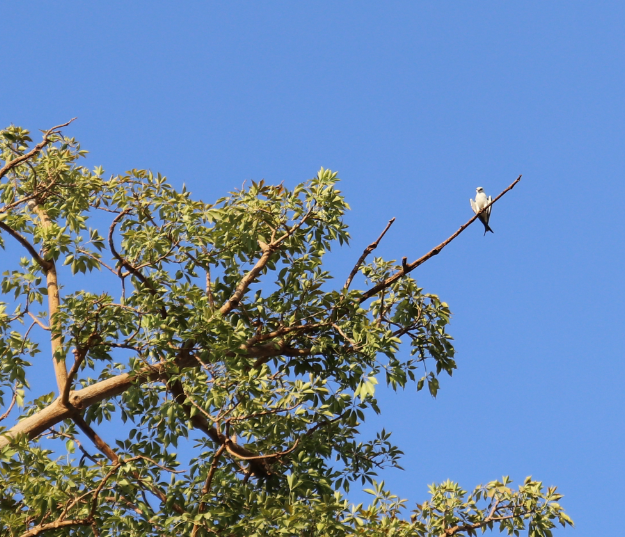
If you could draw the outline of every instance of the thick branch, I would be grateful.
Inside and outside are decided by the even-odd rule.
[[[137,373],[125,373],[97,383],[77,391],[70,392],[69,405],[63,405],[60,396],[47,407],[33,415],[21,420],[12,428],[0,437],[0,449],[8,444],[12,438],[22,434],[26,435],[31,439],[35,437],[56,424],[77,414],[88,407],[101,401],[119,395],[128,389],[134,384],[140,384],[149,380],[158,380],[164,369],[164,365],[160,364],[156,366],[150,366]]]
[[[268,463],[266,461],[267,457],[250,451],[244,447],[237,444],[232,443],[228,437],[220,432],[201,414],[195,414],[191,417],[191,411],[192,405],[187,402],[187,397],[179,380],[169,382],[168,385],[176,402],[181,405],[188,418],[196,428],[205,433],[209,438],[220,446],[226,446],[228,453],[237,458],[246,460],[250,460],[250,466],[255,474],[264,477],[269,476],[271,473]]]
[[[58,279],[55,261],[52,259],[44,261],[49,265],[43,270],[46,276],[48,307],[49,321],[49,325],[52,332],[51,345],[54,370],[60,394],[64,392],[67,381],[67,368],[64,360],[57,359],[57,355],[62,348],[62,341],[61,332],[58,325],[55,321],[55,317],[60,308],[60,301],[58,283]],[[44,209],[35,202],[33,202],[33,211],[38,215],[41,225],[45,229],[51,228],[52,223]]]
[[[454,234],[420,258],[409,264],[402,260],[402,268],[394,274],[376,285],[361,295],[359,302],[361,303],[374,296],[384,289],[388,288],[390,285],[428,260],[432,257],[440,253],[442,249],[457,237],[484,212],[510,190],[520,181],[522,176],[520,175],[517,179],[496,197],[491,203],[486,205],[482,210],[477,213],[465,224],[460,227]]]
[[[89,407],[103,400],[112,398],[123,393],[133,385],[140,385],[145,382],[162,380],[165,372],[166,363],[161,363],[153,365],[149,365],[136,372],[122,374],[96,383],[77,391],[71,391],[69,397],[69,405],[63,405],[61,397],[58,398],[47,407],[32,415],[20,421],[8,431],[4,432],[0,437],[0,449],[8,444],[12,438],[22,434],[26,435],[31,439],[64,420],[68,419]],[[268,344],[246,350],[248,356],[258,359],[252,368],[258,368],[272,357],[283,355],[292,357],[307,356],[312,353],[308,350]],[[201,367],[189,353],[188,357],[178,360],[178,367]]]
[[[57,521],[36,526],[21,535],[20,537],[35,537],[49,530],[72,527],[79,526],[92,526],[92,518],[87,518],[85,519],[81,519]]]
[[[50,325],[54,335],[51,342],[53,358],[53,364],[59,392],[63,392],[67,378],[67,370],[63,360],[57,360],[55,356],[57,352],[61,347],[60,333],[55,329],[52,319],[57,312],[60,304],[59,299],[57,275],[54,261],[43,259],[30,243],[20,234],[0,221],[0,228],[8,232],[22,244],[41,267],[45,273],[47,282]],[[42,141],[35,146],[31,151],[6,163],[0,171],[0,179],[6,175],[10,170],[39,154],[50,142],[50,137],[60,129],[70,124],[76,118],[72,118],[69,122],[53,127],[45,132]],[[35,211],[38,215],[43,228],[48,228],[51,223],[46,213],[37,203],[36,199],[32,199],[32,203]]]

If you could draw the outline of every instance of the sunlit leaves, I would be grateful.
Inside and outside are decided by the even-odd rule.
[[[413,384],[437,396],[441,374],[451,375],[457,366],[447,328],[452,312],[436,295],[425,293],[411,276],[402,277],[366,302],[356,280],[349,292],[339,286],[324,264],[325,253],[350,241],[343,217],[349,207],[338,187],[338,174],[322,168],[315,177],[292,188],[255,181],[210,204],[198,200],[184,186],[178,190],[162,175],[135,169],[105,179],[102,167],[90,171],[79,164],[85,153],[75,140],[53,134],[52,144],[30,160],[14,168],[0,182],[0,219],[13,233],[0,232],[0,241],[20,237],[32,247],[27,257],[6,262],[0,288],[6,300],[0,304],[0,404],[6,405],[14,392],[23,419],[51,406],[59,393],[28,394],[29,367],[38,351],[31,330],[60,342],[57,358],[73,371],[72,390],[101,389],[79,413],[89,427],[108,421],[116,434],[107,440],[116,454],[105,457],[81,436],[71,420],[56,424],[31,441],[20,435],[0,456],[0,525],[22,532],[38,523],[70,517],[96,524],[101,535],[190,535],[195,526],[201,535],[439,535],[456,523],[477,524],[489,515],[477,503],[496,497],[516,515],[500,527],[516,531],[522,523],[546,536],[552,520],[569,521],[557,505],[557,494],[529,480],[515,493],[504,483],[479,488],[470,496],[450,482],[431,488],[432,499],[418,507],[411,521],[404,513],[408,503],[387,492],[375,477],[386,467],[400,468],[401,454],[385,429],[372,438],[362,438],[358,429],[372,412],[381,412],[376,396],[381,382],[397,390]],[[29,132],[12,126],[0,133],[0,156],[6,162],[29,150]],[[62,301],[49,334],[44,279],[54,260],[59,277]],[[377,284],[402,266],[377,257],[360,268],[366,286]],[[342,495],[355,485],[366,486],[373,497],[371,506],[350,506]],[[92,535],[90,525],[73,527],[73,536]],[[124,378],[123,388],[106,393],[107,384]],[[51,356],[44,357],[36,365],[51,373]]]

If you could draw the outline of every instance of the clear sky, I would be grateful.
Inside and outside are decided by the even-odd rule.
[[[351,247],[332,254],[331,265],[341,283],[356,259],[392,216],[398,219],[377,252],[390,259],[416,258],[447,237],[472,215],[468,200],[480,185],[493,197],[522,173],[524,179],[493,208],[491,225],[495,232],[485,237],[479,221],[415,274],[421,286],[450,304],[459,369],[452,379],[444,378],[437,400],[411,387],[399,394],[382,393],[382,415],[369,421],[363,433],[385,426],[403,451],[405,472],[394,470],[382,475],[389,486],[412,503],[427,498],[426,484],[452,478],[468,488],[508,473],[517,483],[529,474],[561,489],[566,507],[578,529],[555,532],[580,537],[613,534],[613,526],[621,524],[625,433],[623,340],[625,199],[625,3],[616,1],[428,2],[69,2],[11,2],[2,8],[2,81],[0,85],[0,125],[14,123],[37,131],[79,116],[66,133],[78,138],[90,152],[88,163],[116,174],[131,168],[152,168],[209,203],[249,179],[292,185],[313,176],[321,166],[338,171],[351,211],[347,216],[353,239]]]

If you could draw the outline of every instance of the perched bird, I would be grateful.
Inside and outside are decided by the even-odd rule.
[[[471,199],[470,200],[471,207],[475,214],[476,214],[481,210],[488,204],[491,203],[492,199],[490,196],[487,197],[482,187],[478,187],[476,190],[476,196],[475,201]],[[478,218],[483,224],[485,228],[484,235],[485,235],[487,231],[494,233],[492,229],[489,226],[489,222],[492,206],[489,206],[487,210],[480,214]]]

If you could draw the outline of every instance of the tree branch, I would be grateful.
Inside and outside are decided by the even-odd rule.
[[[445,246],[446,246],[457,237],[484,212],[510,190],[520,181],[522,176],[520,175],[517,179],[496,197],[491,203],[486,205],[482,210],[477,213],[465,224],[460,227],[454,234],[420,258],[409,264],[404,262],[402,264],[402,268],[394,274],[362,294],[359,300],[360,304],[378,293],[382,290],[387,288],[393,283],[419,266],[434,256],[439,254]]]
[[[82,446],[82,443],[76,438],[71,435],[56,430],[51,427],[50,432],[53,436],[65,438],[72,441],[76,443],[76,444],[83,454],[83,457],[85,457],[97,464],[101,464]]]
[[[0,417],[0,421],[1,421],[7,418],[14,406],[16,402],[17,396],[17,386],[14,388],[12,388],[12,398],[10,404],[8,408]]]
[[[266,266],[271,256],[279,247],[282,243],[303,225],[313,212],[315,206],[314,203],[298,223],[292,226],[284,235],[268,244],[259,240],[258,243],[262,251],[262,255],[251,270],[245,274],[237,286],[232,296],[224,303],[220,309],[221,314],[225,315],[237,307],[240,301],[248,287]]]
[[[57,359],[57,354],[62,348],[62,340],[60,331],[56,325],[55,317],[60,308],[60,300],[58,282],[58,278],[54,259],[45,260],[45,252],[44,259],[47,264],[47,268],[43,267],[46,278],[48,305],[49,324],[52,334],[51,343],[53,363],[59,394],[64,392],[67,381],[67,372],[65,360]],[[32,208],[39,218],[41,227],[47,230],[52,224],[45,210],[35,201],[33,201]]]
[[[213,460],[203,487],[201,491],[202,496],[207,495],[210,490],[212,483],[213,478],[217,468],[219,460],[222,454],[226,447],[226,444],[219,446],[214,456]],[[198,524],[194,524],[193,530],[190,537],[196,537],[198,531],[201,525]],[[200,514],[204,512],[206,503],[202,500],[199,505],[198,510]]]
[[[43,140],[36,145],[31,151],[13,160],[6,163],[0,170],[0,179],[6,175],[11,169],[32,158],[42,151],[50,142],[49,137],[57,131],[73,122],[77,118],[73,118],[65,123],[53,127],[44,133]]]
[[[262,242],[263,241],[258,241],[263,253],[255,265],[241,280],[237,286],[232,296],[224,303],[220,309],[221,314],[225,315],[237,307],[243,295],[249,286],[258,275],[265,267],[269,259],[273,252],[273,247]]]
[[[189,419],[195,427],[205,433],[212,441],[221,446],[225,445],[228,452],[235,457],[240,459],[249,460],[255,474],[266,477],[272,473],[266,460],[267,456],[259,456],[244,447],[232,443],[228,437],[220,432],[201,414],[197,414],[191,415],[191,409],[192,405],[187,402],[187,397],[179,380],[168,381],[168,386],[171,392],[174,396],[174,400],[180,405]]]
[[[101,452],[115,464],[119,463],[119,458],[115,452],[108,445],[86,422],[80,414],[76,414],[72,416],[72,420],[91,441],[95,446]]]
[[[47,326],[44,324],[36,317],[29,311],[28,310],[28,314],[33,320],[33,321],[37,324],[43,329],[47,331],[49,331],[52,329],[48,326]]]
[[[358,271],[360,267],[365,260],[368,255],[375,249],[376,249],[379,243],[389,229],[395,221],[395,216],[389,222],[379,237],[374,242],[367,246],[353,268],[348,277],[344,286],[344,290],[348,290],[351,284],[353,279]]]
[[[158,292],[148,278],[147,278],[128,261],[118,253],[114,245],[113,234],[117,223],[123,219],[123,217],[130,213],[132,209],[127,208],[117,215],[111,224],[109,230],[108,239],[109,247],[113,256],[117,259],[121,266],[127,268],[129,272],[142,282],[153,296],[157,296]],[[167,313],[163,305],[161,308],[161,316],[166,319]]]
[[[63,405],[60,397],[53,401],[50,405],[36,413],[20,421],[13,427],[0,435],[0,448],[10,443],[11,439],[23,434],[32,439],[51,427],[64,420],[72,417],[92,405],[104,400],[122,394],[132,386],[140,385],[145,382],[162,380],[166,370],[166,362],[153,365],[147,365],[138,371],[118,375],[91,385],[76,391],[70,391],[69,400],[69,405]],[[271,358],[277,356],[303,357],[311,355],[311,351],[304,349],[297,349],[287,346],[276,346],[272,344],[268,344],[251,348],[246,351],[248,356],[259,359],[251,366],[257,369]],[[188,357],[177,360],[179,367],[201,367],[195,360],[190,352]]]
[[[128,462],[134,459],[145,459],[162,469],[170,472],[179,473],[174,470],[164,467],[157,463],[149,457],[141,456],[134,457],[125,461],[120,459],[119,457],[108,445],[86,422],[80,414],[76,414],[71,418],[93,443],[114,465],[114,469],[118,467],[122,462]],[[158,497],[161,502],[165,503],[167,499],[166,494],[153,483],[148,483],[149,490]],[[174,502],[171,507],[181,515],[186,511],[181,506]],[[133,475],[138,481],[143,482],[138,473],[134,472]]]
[[[44,272],[48,270],[50,266],[50,263],[42,257],[40,255],[26,238],[18,232],[14,230],[3,222],[0,220],[0,228],[16,239],[16,240],[22,244],[37,263],[41,267]]]
[[[19,537],[34,537],[50,530],[70,527],[75,526],[91,526],[93,521],[89,518],[85,519],[81,519],[57,521],[36,526],[25,532]]]

